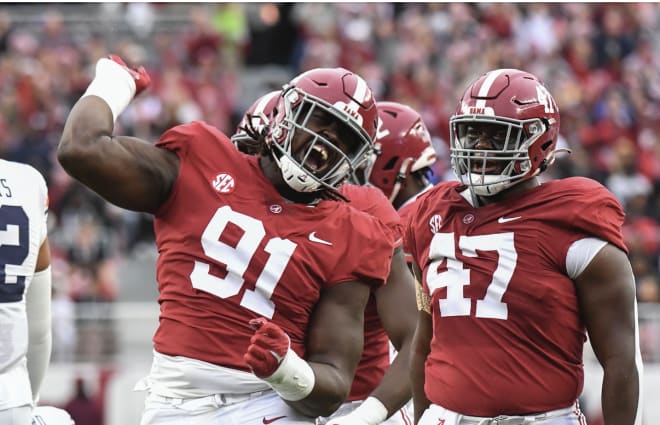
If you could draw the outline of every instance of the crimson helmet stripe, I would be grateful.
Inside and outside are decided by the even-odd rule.
[[[261,97],[256,105],[252,114],[264,113],[269,102],[270,102],[276,97],[280,95],[281,91],[273,91]],[[270,107],[271,111],[267,111],[267,115],[271,113],[273,108]]]
[[[354,92],[352,96],[354,100],[361,104],[369,100],[371,96],[370,90],[365,80],[355,74],[356,80],[356,86]]]
[[[497,79],[505,70],[499,69],[489,72],[487,75],[479,90],[478,95],[479,98],[476,102],[476,108],[485,108],[488,94],[493,84]]]

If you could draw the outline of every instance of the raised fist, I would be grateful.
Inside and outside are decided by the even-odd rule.
[[[249,324],[255,329],[255,334],[251,337],[250,344],[244,357],[245,362],[256,376],[263,379],[271,376],[280,366],[290,347],[290,338],[279,326],[263,318],[250,320]]]
[[[129,67],[118,55],[111,54],[107,56],[107,58],[117,63],[126,69],[133,78],[135,82],[136,89],[135,96],[137,96],[143,91],[150,86],[151,82],[151,78],[143,67],[133,68]]]

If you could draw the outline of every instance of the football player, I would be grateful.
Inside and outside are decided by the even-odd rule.
[[[105,198],[120,207],[152,213],[159,253],[157,272],[161,317],[154,339],[154,358],[150,374],[136,386],[149,392],[141,424],[200,424],[235,423],[260,425],[275,422],[279,425],[313,423],[316,416],[330,414],[345,400],[362,348],[363,312],[372,288],[382,286],[388,274],[396,235],[372,216],[349,207],[337,188],[372,149],[377,126],[377,111],[371,91],[362,77],[342,68],[317,68],[301,74],[285,86],[267,133],[259,135],[263,148],[256,157],[239,152],[224,134],[201,121],[178,126],[166,131],[155,145],[132,137],[113,135],[114,122],[133,97],[148,86],[149,76],[143,68],[130,69],[116,55],[98,60],[95,78],[68,117],[57,154],[66,171]]]
[[[604,371],[602,406],[606,424],[629,425],[640,424],[641,412],[639,405],[641,365],[637,331],[635,286],[621,231],[625,213],[613,195],[597,182],[580,176],[541,183],[537,176],[553,164],[560,123],[559,109],[549,91],[535,75],[516,69],[495,69],[483,75],[467,87],[450,122],[450,151],[452,167],[460,182],[440,182],[419,198],[404,240],[414,259],[416,275],[422,285],[419,289],[420,310],[411,364],[416,423],[423,425],[495,423],[559,425],[586,423],[577,402],[583,387],[583,347],[587,334]]]
[[[364,325],[364,346],[362,355],[353,380],[351,390],[344,404],[331,417],[319,417],[317,424],[341,424],[364,425],[389,424],[409,424],[411,420],[409,413],[403,407],[411,398],[408,374],[409,353],[416,319],[415,312],[414,287],[412,276],[408,271],[400,244],[395,248],[386,285],[371,293],[365,312]],[[277,100],[281,93],[275,90],[259,98],[249,107],[232,139],[239,150],[248,153],[256,153],[255,140],[276,113]],[[343,184],[340,188],[340,193],[349,200],[352,207],[378,218],[397,234],[401,232],[400,219],[388,200],[378,188],[353,184]],[[362,164],[357,166],[355,176],[361,171],[366,180],[369,171],[359,170],[370,165],[370,157],[366,157]],[[390,354],[390,340],[398,352],[398,356],[391,363]]]
[[[33,405],[38,400],[40,387],[49,363],[51,351],[51,282],[50,255],[47,233],[48,200],[46,183],[42,175],[32,166],[0,159],[0,321],[2,325],[0,332],[0,417],[0,423],[8,425],[30,425]]]
[[[403,224],[407,223],[414,208],[414,204],[418,197],[432,187],[429,176],[433,173],[430,167],[437,161],[437,155],[432,145],[430,134],[419,113],[407,105],[401,103],[389,101],[377,102],[379,113],[379,129],[377,135],[376,143],[379,153],[369,174],[369,182],[383,191],[399,214]],[[407,263],[412,264],[411,256],[406,255]]]
[[[431,185],[428,177],[431,172],[429,167],[436,161],[436,154],[432,147],[429,133],[419,114],[408,106],[397,102],[377,102],[379,117],[379,125],[376,141],[377,155],[365,164],[363,174],[358,174],[354,180],[367,180],[387,197],[400,216],[401,223],[405,223],[407,219],[406,211],[411,211],[414,202],[418,195],[429,189]],[[384,379],[379,375],[374,376],[373,367],[367,367],[369,363],[360,364],[354,380],[354,390],[349,396],[347,406],[342,406],[329,423],[334,424],[374,424],[378,423],[407,425],[411,423],[410,389],[407,380],[396,375],[399,369],[408,371],[410,341],[408,332],[399,334],[390,330],[392,326],[384,326],[397,354]],[[388,300],[388,294],[395,294],[390,282],[410,281],[412,275],[406,274],[393,279],[392,272],[387,285],[376,292],[379,309],[365,311],[365,336],[367,331],[366,323],[369,317],[373,318],[371,328],[383,332],[383,328],[378,319],[384,322],[391,317],[407,317],[407,304],[395,304],[386,308],[383,300]],[[386,399],[390,393],[397,397],[385,404],[397,406],[398,412],[382,422],[358,421],[362,417],[370,417],[368,412],[379,411],[371,407],[372,399]],[[382,338],[369,341],[365,338],[365,352],[380,353],[380,359],[384,358],[387,351]],[[406,262],[410,265],[409,255],[405,255]],[[368,400],[356,409],[360,401]],[[359,382],[363,383],[361,388],[356,388]],[[358,201],[364,197],[355,197]]]

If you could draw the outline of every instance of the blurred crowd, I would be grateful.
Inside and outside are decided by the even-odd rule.
[[[0,157],[30,163],[46,176],[50,191],[51,242],[54,260],[56,310],[71,311],[71,304],[87,301],[113,301],[117,296],[117,268],[121,260],[154,243],[150,217],[113,207],[69,178],[59,166],[54,154],[67,113],[93,76],[96,59],[115,52],[131,63],[145,66],[153,80],[153,88],[133,102],[117,121],[122,133],[155,141],[167,127],[193,120],[204,120],[231,135],[245,109],[261,94],[277,88],[295,74],[311,68],[342,66],[363,75],[379,100],[394,100],[408,104],[421,113],[433,137],[440,160],[433,171],[435,181],[453,178],[448,163],[448,121],[462,93],[458,91],[479,75],[492,68],[511,67],[527,70],[541,77],[553,94],[561,110],[561,145],[573,152],[560,158],[545,178],[579,175],[592,177],[607,186],[624,205],[627,215],[624,231],[636,279],[639,302],[660,303],[660,11],[660,4],[534,3],[530,4],[402,3],[291,3],[199,4],[185,3],[15,4],[0,6]],[[660,328],[646,328],[642,344],[646,355],[660,361]]]

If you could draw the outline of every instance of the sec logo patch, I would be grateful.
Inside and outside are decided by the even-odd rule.
[[[233,192],[235,185],[235,181],[234,177],[229,174],[225,173],[220,173],[210,182],[214,190],[219,193],[226,194]]]

